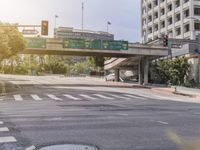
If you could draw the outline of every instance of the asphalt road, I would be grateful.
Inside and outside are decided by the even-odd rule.
[[[33,145],[38,148],[48,145],[61,144],[80,144],[95,145],[101,150],[177,150],[179,147],[168,138],[167,134],[170,130],[187,139],[200,138],[200,105],[196,103],[177,102],[184,99],[194,100],[186,97],[168,94],[155,93],[148,89],[121,88],[105,86],[97,81],[91,81],[92,83],[78,79],[71,80],[67,78],[66,83],[60,84],[46,84],[51,82],[52,78],[45,80],[45,84],[31,84],[20,84],[20,90],[7,94],[7,96],[1,97],[0,106],[0,150],[23,150]],[[27,82],[33,83],[34,81],[27,80]]]

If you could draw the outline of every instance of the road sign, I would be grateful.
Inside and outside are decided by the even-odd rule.
[[[26,38],[27,43],[27,47],[30,48],[46,48],[46,39],[42,38]]]
[[[63,47],[66,48],[83,49],[92,49],[113,50],[128,50],[128,41],[109,41],[93,40],[76,39],[64,39],[63,43]]]

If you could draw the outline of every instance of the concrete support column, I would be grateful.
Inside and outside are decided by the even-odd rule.
[[[138,66],[138,81],[141,86],[143,83],[143,79],[142,66],[142,59],[140,58]]]
[[[148,58],[145,58],[144,61],[144,85],[147,85],[149,82],[149,62]]]
[[[119,82],[120,80],[120,70],[119,69],[115,69],[115,82]]]

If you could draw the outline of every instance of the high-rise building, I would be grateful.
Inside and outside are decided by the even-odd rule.
[[[141,0],[141,22],[142,42],[145,43],[155,40],[164,36],[164,35],[168,35],[170,39],[171,38],[184,39],[189,39],[193,40],[197,38],[196,37],[200,32],[200,0]]]

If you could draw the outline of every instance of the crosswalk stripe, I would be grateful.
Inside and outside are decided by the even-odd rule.
[[[132,98],[144,100],[146,100],[146,98],[144,98],[132,95],[126,94],[123,95],[131,98]]]
[[[130,100],[130,98],[128,97],[123,97],[118,95],[110,94],[109,95],[111,96],[119,99],[123,99]]]
[[[23,101],[23,97],[22,99],[21,95],[14,95],[15,102],[16,101]]]
[[[64,96],[70,99],[75,100],[81,100],[81,99],[68,94],[64,94]]]
[[[62,101],[62,99],[57,97],[56,96],[51,94],[47,94],[48,97],[54,100],[58,101]]]
[[[3,125],[5,123],[1,121],[0,120],[0,125]]]
[[[95,96],[105,99],[113,100],[114,98],[109,97],[99,94],[94,94]]]
[[[98,99],[84,94],[80,94],[80,96],[81,96],[88,99],[94,100]]]
[[[17,142],[16,138],[11,136],[7,137],[0,137],[0,143],[6,143]]]
[[[10,130],[6,127],[1,127],[0,130],[0,132],[6,132]]]
[[[41,101],[44,100],[37,95],[31,95],[32,98],[36,101]]]

